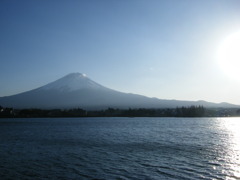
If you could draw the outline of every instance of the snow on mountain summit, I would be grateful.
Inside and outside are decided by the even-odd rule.
[[[82,89],[95,89],[104,88],[104,87],[88,78],[86,75],[87,74],[77,73],[71,73],[58,80],[48,84],[40,88],[42,90],[51,90],[51,89],[63,91],[74,91]]]
[[[80,73],[71,73],[53,82],[39,88],[28,91],[18,94],[10,96],[4,97],[0,97],[0,105],[5,107],[24,108],[42,108],[46,109],[61,108],[75,108],[80,107],[84,109],[103,109],[111,107],[116,108],[124,108],[122,109],[131,108],[172,108],[184,106],[189,106],[193,105],[197,106],[202,105],[206,107],[240,107],[235,105],[227,104],[218,104],[200,101],[188,101],[166,100],[162,100],[155,98],[149,98],[145,96],[135,94],[125,93],[110,89],[103,86],[93,81],[85,75]]]

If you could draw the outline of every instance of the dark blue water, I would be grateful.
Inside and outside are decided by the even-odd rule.
[[[64,118],[60,119],[0,119],[0,175],[1,179],[240,179],[240,119],[236,118],[122,118]]]

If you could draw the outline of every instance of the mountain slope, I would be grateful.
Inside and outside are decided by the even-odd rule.
[[[51,108],[76,108],[78,107],[86,109],[104,109],[109,107],[118,108],[172,108],[184,106],[197,105],[202,105],[206,107],[235,107],[235,105],[227,104],[219,104],[211,103],[203,101],[188,101],[166,100],[162,100],[155,98],[149,98],[144,96],[133,94],[119,92],[105,87],[95,82],[90,79],[85,75],[80,73],[72,73],[60,79],[39,88],[19,94],[11,96],[5,97],[0,97],[0,105],[5,107],[24,108],[42,108],[46,109]]]

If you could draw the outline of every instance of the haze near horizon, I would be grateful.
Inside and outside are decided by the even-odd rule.
[[[162,99],[193,100],[204,100],[214,102],[227,102],[240,105],[240,81],[239,77],[240,57],[240,1],[235,0],[185,1],[172,0],[168,1],[159,1],[155,0],[147,1],[140,0],[126,1],[95,1],[28,1],[2,0],[0,4],[0,18],[1,22],[0,37],[0,57],[1,61],[0,72],[0,97],[15,94],[37,88],[73,72],[79,72],[84,73],[92,79],[107,87],[120,91],[134,93]]]

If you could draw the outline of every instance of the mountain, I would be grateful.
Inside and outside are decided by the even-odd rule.
[[[127,93],[120,92],[103,86],[93,81],[85,75],[80,73],[71,73],[58,80],[36,89],[22,93],[10,96],[2,97],[0,99],[0,105],[5,107],[24,108],[41,108],[45,109],[60,108],[77,108],[77,107],[85,109],[104,109],[109,107],[116,108],[172,108],[184,106],[198,105],[202,105],[205,107],[240,107],[235,105],[224,103],[217,104],[204,101],[188,101],[168,100],[164,100],[155,98],[151,98],[144,96],[135,94]]]

